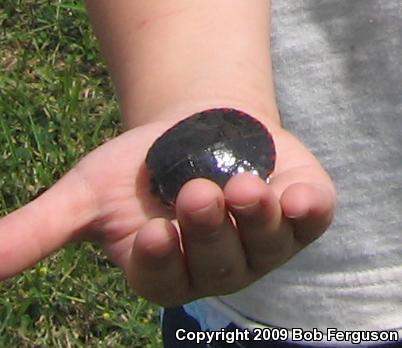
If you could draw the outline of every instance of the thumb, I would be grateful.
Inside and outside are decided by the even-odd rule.
[[[0,281],[13,276],[36,263],[74,239],[96,219],[97,212],[94,195],[77,169],[73,168],[52,187],[30,203],[0,219]]]

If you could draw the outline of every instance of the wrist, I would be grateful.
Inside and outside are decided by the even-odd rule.
[[[280,127],[280,120],[275,101],[267,98],[248,97],[230,97],[224,94],[221,96],[207,96],[188,99],[175,100],[165,104],[161,103],[159,104],[150,102],[150,104],[142,103],[141,105],[131,106],[129,101],[125,103],[121,103],[122,116],[125,131],[147,123],[163,121],[168,121],[177,122],[196,113],[206,110],[217,108],[233,108],[244,112],[259,120],[271,129]]]

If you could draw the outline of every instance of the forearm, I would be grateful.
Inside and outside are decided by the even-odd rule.
[[[269,43],[270,29],[270,2],[266,0],[163,0],[87,0],[88,10],[112,76],[118,95],[125,127],[129,128],[152,121],[174,117],[181,118],[206,108],[223,106],[237,107],[259,118],[264,118],[272,127],[280,123],[276,109],[273,88]]]

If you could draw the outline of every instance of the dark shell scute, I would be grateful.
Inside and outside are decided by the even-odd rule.
[[[233,109],[211,109],[191,116],[181,121],[167,131],[155,141],[148,152],[146,159],[146,164],[149,171],[152,191],[158,195],[164,203],[173,204],[180,189],[187,181],[200,177],[210,179],[223,188],[231,176],[248,170],[266,180],[273,170],[275,165],[275,149],[273,140],[267,129],[258,121],[252,117],[240,111]]]

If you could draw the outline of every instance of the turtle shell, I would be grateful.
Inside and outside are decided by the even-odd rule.
[[[259,176],[266,181],[275,167],[275,149],[272,137],[264,125],[249,115],[237,110],[224,108],[207,110],[193,115],[181,121],[161,135],[150,148],[146,157],[146,165],[150,174],[152,192],[158,195],[165,204],[173,205],[181,187],[188,181],[195,178],[206,178],[212,180],[222,188],[233,175],[247,171]]]

